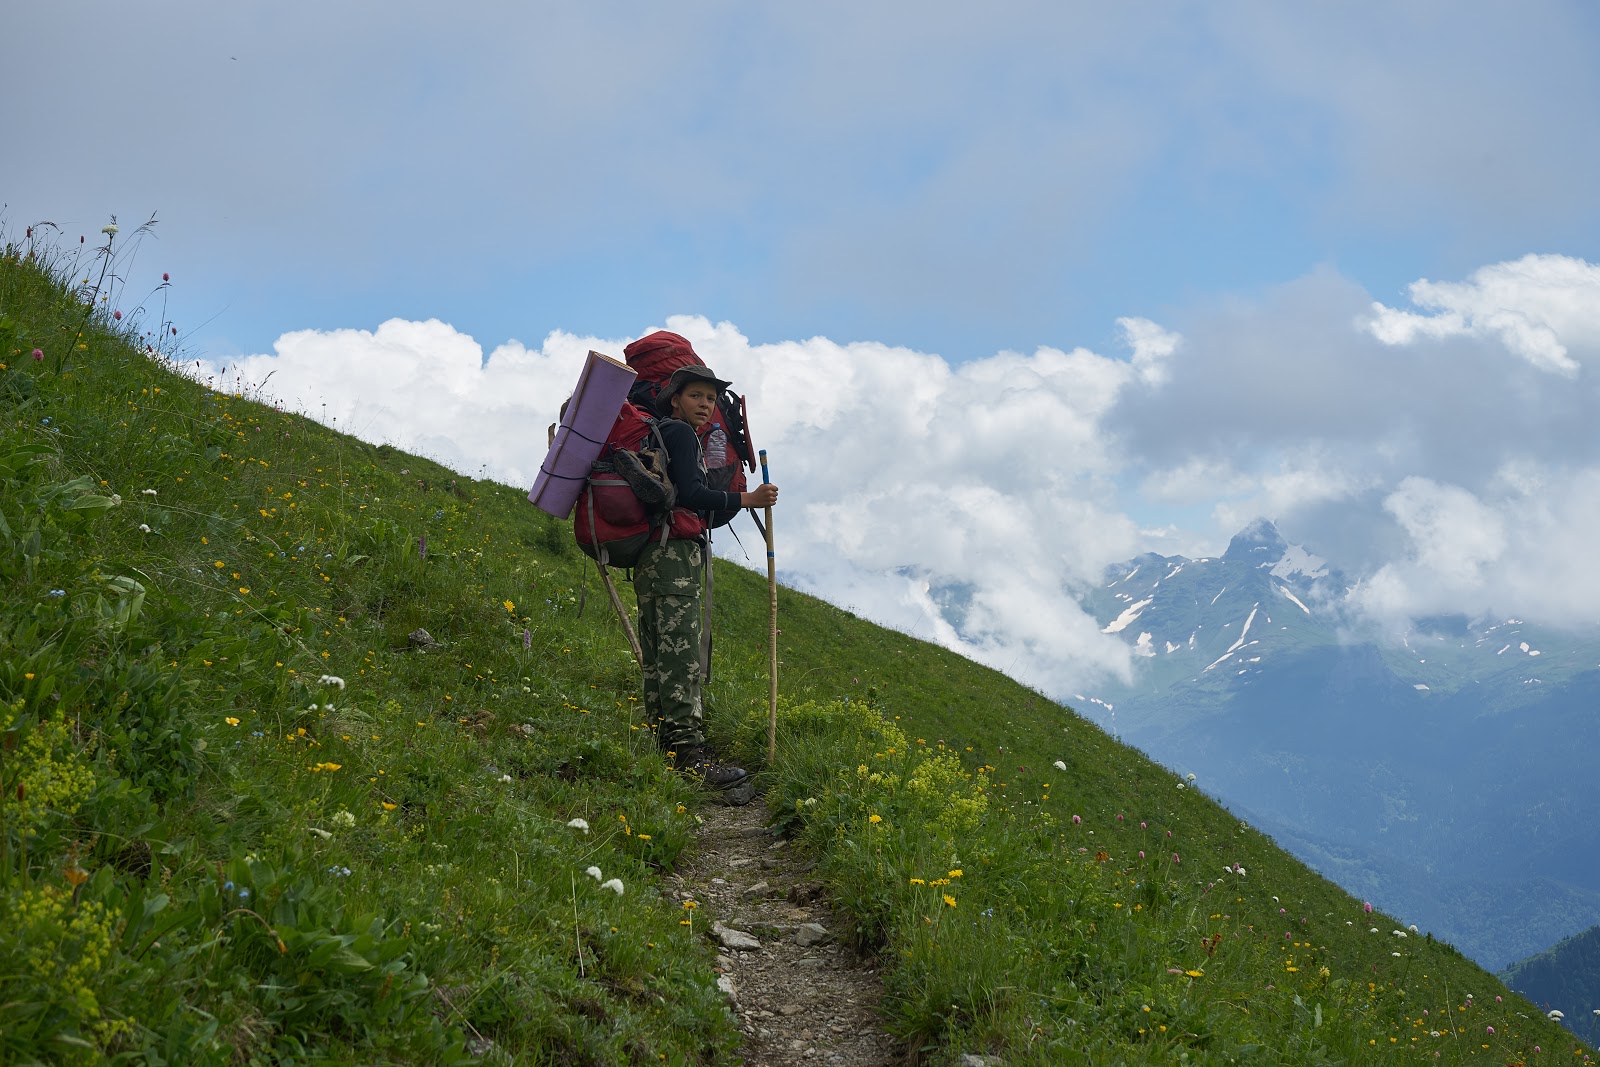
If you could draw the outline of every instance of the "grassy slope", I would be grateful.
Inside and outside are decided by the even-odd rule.
[[[20,933],[0,946],[0,1059],[113,1055],[134,1062],[445,1062],[481,1036],[525,1063],[728,1062],[734,1031],[715,991],[696,917],[659,897],[654,879],[688,841],[699,798],[661,768],[634,714],[635,672],[591,579],[587,614],[575,614],[582,568],[563,527],[525,505],[520,490],[457,477],[425,460],[355,442],[301,418],[192,384],[127,342],[145,326],[118,324],[11,256],[0,267],[0,541],[0,702],[8,707],[0,752],[0,925]],[[789,828],[814,847],[863,947],[886,960],[891,1026],[934,1056],[985,1047],[1020,1062],[1353,1062],[1407,1050],[1417,1058],[1503,1062],[1536,1054],[1574,1060],[1570,1038],[1449,948],[1393,929],[1204,797],[1058,705],[954,655],[786,590],[782,602],[785,715],[779,762],[767,778]],[[718,564],[718,672],[711,688],[713,732],[756,759],[764,748],[766,588],[760,575]],[[406,637],[421,625],[444,645],[423,654]],[[620,897],[583,873],[592,864],[626,888]]]

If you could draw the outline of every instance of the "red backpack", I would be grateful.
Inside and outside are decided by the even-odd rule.
[[[710,422],[699,430],[707,471],[706,485],[710,488],[736,493],[747,491],[745,467],[754,472],[756,455],[749,439],[744,399],[725,387],[719,393],[717,409]],[[676,333],[661,330],[632,342],[624,350],[627,363],[639,376],[629,395],[630,402],[652,412],[661,388],[674,371],[684,366],[706,366],[687,339]],[[709,524],[713,528],[725,525],[738,514],[738,509],[711,513]]]
[[[662,541],[669,537],[696,538],[706,528],[697,513],[675,506],[675,490],[667,468],[667,451],[652,414],[632,402],[625,402],[606,438],[600,455],[593,465],[574,512],[574,535],[581,550],[601,563],[628,568],[634,567],[652,536]]]

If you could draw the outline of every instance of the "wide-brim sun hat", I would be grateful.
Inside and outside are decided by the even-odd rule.
[[[657,395],[655,402],[658,413],[665,415],[671,415],[671,398],[690,383],[700,382],[712,384],[720,392],[732,383],[728,380],[719,379],[709,367],[691,365],[678,368],[672,374]]]

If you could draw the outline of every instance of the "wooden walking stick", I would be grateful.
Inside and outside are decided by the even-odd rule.
[[[609,598],[627,638],[630,649],[637,663],[642,667],[643,663],[641,645],[624,606],[612,581],[607,568],[603,562],[595,560]]]
[[[776,748],[777,698],[778,691],[777,616],[778,608],[772,516],[772,508],[769,504],[765,509],[765,532],[769,586],[769,731],[768,762],[769,768],[775,762]],[[766,449],[758,452],[761,467],[763,484],[770,484]]]

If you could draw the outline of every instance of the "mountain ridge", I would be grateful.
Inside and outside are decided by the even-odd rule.
[[[1316,866],[1320,840],[1352,856],[1322,873],[1428,920],[1474,956],[1501,967],[1600,919],[1600,876],[1574,857],[1600,841],[1582,826],[1579,782],[1588,766],[1572,747],[1600,685],[1600,636],[1534,626],[1519,618],[1474,620],[1436,615],[1390,635],[1362,625],[1348,605],[1355,583],[1331,562],[1284,538],[1272,521],[1261,517],[1234,535],[1222,556],[1197,558],[1146,554],[1106,569],[1106,583],[1080,600],[1106,633],[1129,643],[1133,678],[1074,694],[1086,714],[1168,766],[1205,773],[1223,800],[1256,813],[1299,845],[1295,854]],[[1429,891],[1443,878],[1468,897],[1517,868],[1553,887],[1544,895],[1561,901],[1562,928],[1512,914],[1498,930],[1456,915]],[[1468,810],[1521,830],[1522,838],[1488,850],[1512,868],[1450,860],[1483,831],[1467,821]],[[1572,821],[1553,821],[1540,813],[1565,812]],[[1460,784],[1480,791],[1464,800]]]

